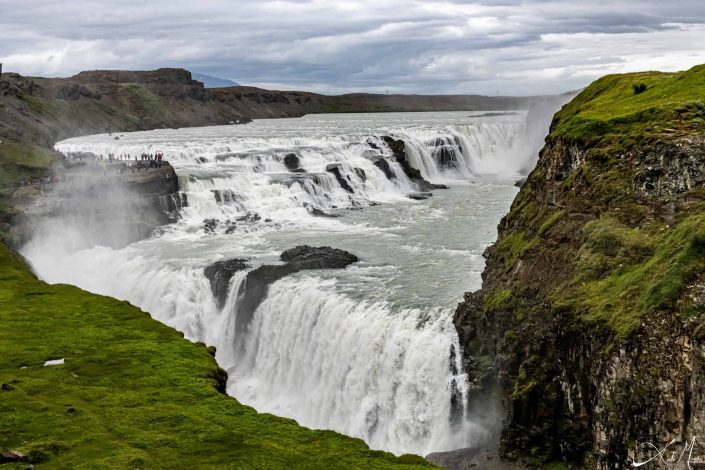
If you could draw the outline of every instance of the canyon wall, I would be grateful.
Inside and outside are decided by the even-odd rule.
[[[464,351],[465,366],[473,381],[474,401],[480,404],[490,396],[499,396],[506,413],[501,436],[500,454],[538,467],[558,462],[588,468],[623,468],[649,459],[674,440],[669,449],[679,454],[705,434],[705,343],[705,283],[702,276],[705,271],[705,106],[700,100],[705,91],[705,66],[676,74],[648,73],[608,76],[592,84],[556,115],[537,165],[513,203],[510,213],[500,223],[498,241],[488,250],[482,290],[466,294],[454,317]]]

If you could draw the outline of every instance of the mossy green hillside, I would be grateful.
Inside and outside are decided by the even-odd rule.
[[[620,338],[625,338],[640,325],[642,316],[660,311],[673,311],[690,283],[701,273],[705,271],[705,207],[700,207],[696,214],[686,217],[673,227],[656,223],[637,229],[626,226],[607,216],[586,225],[585,230],[586,239],[579,253],[574,276],[562,293],[553,293],[557,306],[569,306],[584,320],[590,322],[600,321],[610,325]]]
[[[215,390],[222,385],[223,374],[206,348],[183,339],[179,333],[125,302],[88,293],[67,285],[49,285],[38,280],[4,248],[0,247],[0,442],[0,449],[19,450],[41,468],[164,468],[430,468],[430,464],[416,456],[396,457],[388,453],[369,450],[363,441],[328,431],[316,431],[300,427],[293,421],[258,412]],[[45,360],[64,358],[65,364],[44,367]]]
[[[556,115],[543,158],[548,159],[546,164],[540,163],[516,199],[505,222],[506,226],[494,249],[494,256],[502,265],[507,284],[486,293],[485,305],[514,308],[517,319],[540,313],[545,307],[515,301],[514,297],[537,292],[548,293],[547,299],[556,309],[568,311],[588,323],[606,325],[619,338],[624,339],[639,326],[644,315],[676,309],[689,284],[705,269],[703,242],[705,238],[705,194],[702,187],[694,187],[677,197],[688,202],[667,222],[660,215],[660,205],[672,202],[673,196],[653,196],[636,191],[636,182],[643,155],[671,148],[683,139],[690,140],[705,135],[704,112],[699,111],[705,98],[705,65],[684,72],[671,74],[652,72],[607,76],[593,83]],[[561,164],[548,161],[563,158],[582,151],[581,163],[557,180],[550,173],[549,167]],[[508,289],[514,294],[496,303],[498,293]],[[553,200],[548,204],[541,200],[549,191]],[[635,94],[636,84],[645,84],[645,90]],[[525,278],[521,274],[525,266],[532,266]]]
[[[0,146],[0,214],[10,205],[9,198],[13,191],[24,181],[49,176],[51,169],[52,161],[52,153],[46,148],[30,145],[24,145],[10,141],[1,141]]]
[[[612,146],[615,150],[647,141],[654,141],[664,137],[670,138],[705,131],[705,65],[699,65],[687,71],[676,73],[646,72],[605,76],[590,85],[556,115],[550,138],[580,143],[589,146]],[[646,88],[638,94],[634,88],[642,84]]]

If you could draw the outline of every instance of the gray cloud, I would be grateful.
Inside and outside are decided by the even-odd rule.
[[[648,69],[680,70],[705,61],[705,1],[693,0],[670,2],[647,0],[524,1],[290,0],[230,1],[223,0],[75,1],[61,0],[0,0],[0,59],[7,69],[30,75],[67,76],[84,69],[111,68],[139,69],[177,66],[254,85],[286,89],[305,89],[330,93],[358,91],[421,93],[478,93],[529,94],[564,91],[581,87],[602,74]]]

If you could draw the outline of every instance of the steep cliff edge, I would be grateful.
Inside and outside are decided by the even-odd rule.
[[[661,449],[674,439],[673,450],[682,451],[682,444],[705,434],[705,207],[705,65],[680,74],[646,73],[608,76],[593,83],[557,114],[536,167],[513,203],[510,213],[500,222],[498,242],[488,250],[482,291],[466,294],[455,315],[467,369],[474,384],[474,407],[493,397],[500,400],[506,413],[502,431],[500,454],[538,465],[561,461],[591,468],[626,468],[640,443],[649,442]]]

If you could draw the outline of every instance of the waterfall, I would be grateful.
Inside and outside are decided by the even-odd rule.
[[[185,333],[187,338],[217,346],[217,360],[230,374],[228,392],[259,410],[293,418],[308,427],[332,429],[364,439],[373,448],[422,454],[471,446],[485,439],[487,432],[462,410],[454,409],[453,402],[464,404],[469,385],[461,365],[457,335],[452,324],[453,305],[462,296],[462,289],[440,301],[421,298],[407,286],[393,255],[384,262],[371,256],[346,270],[300,272],[273,283],[244,331],[236,331],[239,293],[248,271],[239,271],[231,278],[227,299],[219,309],[203,269],[214,261],[242,257],[251,268],[277,262],[278,252],[307,240],[334,245],[346,243],[352,252],[416,256],[426,248],[409,244],[418,232],[395,233],[408,225],[443,215],[443,207],[426,214],[424,203],[406,197],[418,189],[380,137],[385,135],[404,140],[408,162],[432,182],[465,182],[491,174],[510,179],[500,189],[504,206],[484,219],[490,234],[511,200],[513,178],[525,164],[522,139],[525,125],[521,119],[458,119],[403,123],[390,128],[384,115],[373,125],[356,116],[327,121],[321,118],[264,121],[244,126],[138,132],[121,135],[118,141],[107,135],[87,136],[58,143],[56,149],[65,153],[78,151],[131,156],[161,151],[178,172],[181,195],[159,202],[169,211],[178,212],[179,219],[148,238],[121,248],[98,242],[88,247],[71,245],[63,232],[38,229],[22,251],[47,282],[71,283],[94,292],[130,301],[165,323]],[[353,218],[359,209],[370,211],[379,207],[408,207],[410,216],[385,226],[401,209],[375,219]],[[466,255],[483,262],[480,255],[493,236],[489,234]],[[423,276],[423,263],[407,262],[409,272]],[[429,261],[445,253],[430,247]],[[467,289],[462,263],[458,263],[459,278]],[[478,285],[481,265],[471,274]],[[71,227],[72,231],[92,231],[91,227]],[[465,255],[462,246],[446,250]],[[408,285],[428,284],[422,277]],[[48,227],[57,227],[56,221],[44,221]]]

